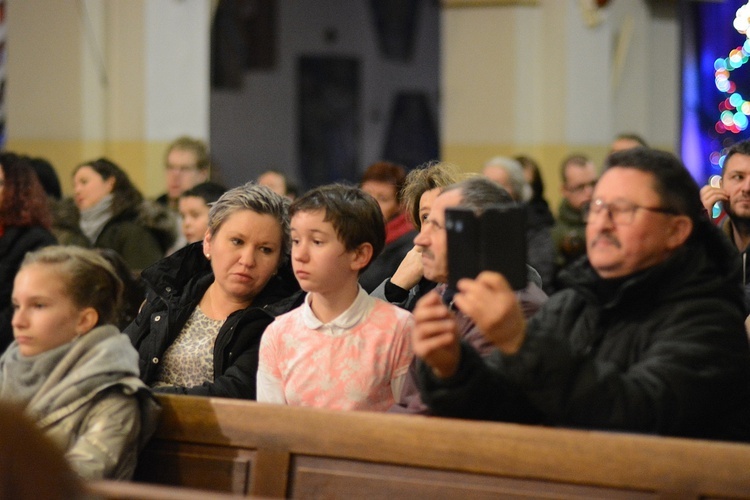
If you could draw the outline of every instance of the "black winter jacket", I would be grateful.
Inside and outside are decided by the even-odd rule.
[[[141,379],[148,385],[154,384],[164,352],[174,341],[191,315],[214,278],[209,262],[202,253],[201,242],[190,245],[165,258],[143,271],[142,276],[147,288],[146,302],[136,318],[124,331],[139,352]],[[250,399],[255,399],[259,344],[266,327],[278,316],[301,304],[304,297],[293,278],[289,281],[287,273],[280,273],[271,279],[249,307],[232,313],[221,327],[214,345],[214,382],[189,388],[183,387],[157,388],[156,392]]]
[[[142,222],[141,212],[134,210],[129,210],[111,218],[104,227],[94,243],[94,248],[108,248],[117,252],[123,259],[129,268],[135,272],[139,272],[145,268],[155,263],[166,254],[166,250],[176,238],[173,222],[166,222],[170,226],[162,231],[158,231],[154,228],[146,225]],[[168,216],[164,210],[163,216],[165,220]]]
[[[745,317],[738,253],[708,221],[700,225],[689,242],[666,261],[627,279],[608,291],[585,258],[571,268],[565,277],[571,287],[554,295],[528,323],[526,340],[516,355],[494,354],[484,361],[469,347],[462,344],[462,360],[458,372],[449,379],[439,381],[423,363],[419,368],[423,399],[437,415],[652,433],[668,435],[736,440],[750,440],[750,355],[743,321]]]
[[[740,250],[740,256],[742,264],[742,270],[743,284],[745,295],[745,304],[748,309],[750,309],[750,256],[747,254],[750,252],[750,248],[745,248],[744,250]],[[734,246],[734,233],[733,224],[730,218],[726,217],[720,225],[723,233]]]

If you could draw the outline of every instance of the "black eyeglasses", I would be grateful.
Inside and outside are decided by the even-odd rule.
[[[617,225],[628,225],[632,223],[635,216],[635,212],[639,209],[672,215],[679,215],[675,210],[658,207],[651,207],[643,206],[624,200],[614,200],[613,202],[607,203],[600,199],[596,199],[583,208],[583,220],[587,223],[595,216],[603,212],[605,212],[613,223]]]
[[[168,172],[172,172],[181,174],[185,174],[198,171],[197,167],[188,166],[166,165],[166,169]]]
[[[589,188],[593,190],[596,184],[597,180],[594,180],[589,182],[573,186],[565,186],[566,190],[572,193],[578,193],[582,192],[586,189]]]

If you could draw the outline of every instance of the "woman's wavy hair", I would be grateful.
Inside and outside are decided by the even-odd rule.
[[[411,171],[407,174],[401,194],[401,199],[404,205],[404,210],[407,216],[418,230],[421,228],[422,222],[419,217],[420,201],[421,197],[425,192],[430,191],[436,188],[444,188],[461,180],[462,176],[456,167],[450,164],[433,161],[422,165]]]
[[[49,206],[47,196],[38,178],[29,158],[9,152],[0,153],[0,166],[3,172],[4,180],[0,205],[0,225],[5,226],[14,226],[18,227],[39,226],[49,229],[52,222],[52,217]]]

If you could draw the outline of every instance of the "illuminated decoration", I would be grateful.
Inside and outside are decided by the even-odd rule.
[[[750,102],[745,100],[737,91],[736,84],[730,80],[730,73],[746,64],[750,57],[750,38],[743,45],[732,50],[727,58],[718,58],[714,63],[716,88],[728,96],[725,100],[721,101],[718,106],[719,112],[719,119],[716,123],[715,128],[717,133],[722,134],[726,132],[737,134],[745,130],[748,126],[748,116],[750,112]]]
[[[748,4],[742,5],[736,12],[736,16],[733,24],[734,27],[739,33],[747,35],[750,39],[750,35],[748,35],[748,30],[750,27],[750,2]]]
[[[730,80],[731,72],[745,65],[750,58],[750,38],[745,41],[743,45],[732,50],[727,58],[717,58],[714,63],[716,89],[728,96],[718,104],[719,118],[715,124],[715,132],[720,135],[727,133],[738,134],[747,129],[749,122],[748,117],[750,113],[750,103],[737,90],[736,84]],[[748,33],[750,26],[750,1],[737,10],[733,25],[738,32],[750,37]],[[725,141],[723,143],[728,145],[719,152],[715,151],[710,154],[709,159],[712,166],[716,171],[721,171],[729,144]],[[714,207],[715,212],[718,207]]]
[[[728,98],[720,102],[718,106],[720,115],[715,127],[717,133],[722,134],[726,132],[737,134],[746,129],[748,125],[748,115],[750,115],[750,102],[745,100],[737,91],[736,84],[729,79],[731,72],[747,63],[750,55],[750,38],[743,45],[732,50],[727,58],[718,58],[714,63],[716,89],[728,95]],[[738,32],[749,37],[748,30],[750,26],[750,2],[737,9],[733,25]],[[722,164],[723,154],[716,164]]]
[[[681,2],[680,28],[681,46],[681,80],[680,93],[681,113],[679,154],[684,163],[699,185],[704,185],[712,175],[721,175],[723,160],[728,148],[734,144],[750,137],[750,105],[744,101],[750,101],[750,66],[747,62],[750,51],[747,34],[741,34],[729,27],[738,15],[738,8],[750,4],[749,0],[725,0],[721,2]]]

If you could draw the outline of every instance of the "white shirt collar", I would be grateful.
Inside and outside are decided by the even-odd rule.
[[[311,296],[310,292],[306,295],[302,312],[303,323],[307,328],[320,331],[335,336],[339,336],[345,334],[361,321],[370,312],[374,305],[376,300],[372,297],[359,285],[358,294],[350,307],[333,320],[327,323],[322,323],[315,315],[310,307]]]

